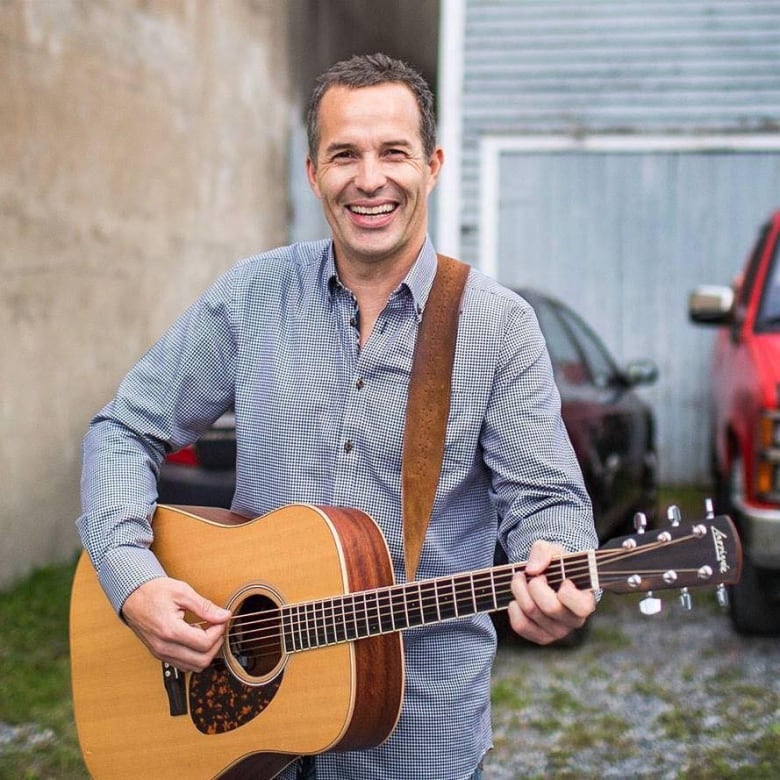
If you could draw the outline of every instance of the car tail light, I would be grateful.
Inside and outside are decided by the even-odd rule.
[[[759,424],[758,448],[755,473],[755,484],[756,496],[761,500],[773,502],[780,502],[780,410],[765,410],[762,415]]]
[[[181,465],[190,466],[194,467],[199,465],[199,459],[194,445],[190,445],[170,454],[166,457],[166,461],[170,463],[175,463]]]

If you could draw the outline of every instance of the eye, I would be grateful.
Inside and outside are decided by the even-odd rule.
[[[396,160],[405,159],[407,155],[405,150],[397,148],[389,148],[385,151],[384,156],[392,160]]]

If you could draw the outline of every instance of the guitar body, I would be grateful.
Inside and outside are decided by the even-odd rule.
[[[404,683],[401,634],[391,633],[332,644],[305,652],[286,653],[282,641],[270,642],[272,657],[243,669],[235,659],[241,656],[241,635],[202,673],[178,674],[154,658],[130,629],[116,616],[85,553],[79,562],[73,586],[70,629],[74,709],[84,760],[94,778],[272,778],[299,755],[375,746],[390,736],[400,713]],[[274,625],[279,606],[393,585],[393,571],[387,546],[377,525],[360,510],[291,505],[250,521],[224,510],[201,508],[195,513],[161,505],[154,516],[154,551],[169,575],[185,581],[213,602],[230,608],[235,614],[261,615],[261,625]]]

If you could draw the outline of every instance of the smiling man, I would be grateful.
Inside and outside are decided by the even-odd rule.
[[[427,232],[428,202],[445,157],[436,144],[432,95],[422,77],[403,63],[380,54],[353,58],[335,65],[317,83],[308,112],[308,177],[333,233],[328,240],[292,245],[242,260],[218,280],[127,375],[113,401],[95,416],[85,441],[81,535],[112,605],[156,657],[185,670],[203,670],[219,652],[229,613],[167,574],[150,550],[157,470],[165,454],[192,442],[228,408],[235,407],[237,448],[235,511],[251,518],[293,502],[358,507],[374,518],[385,536],[397,579],[405,578],[401,474],[407,394],[417,333],[437,268],[437,256]],[[461,304],[442,469],[417,571],[420,580],[490,567],[498,540],[512,561],[528,560],[527,574],[514,577],[509,619],[515,632],[539,644],[557,640],[583,624],[595,607],[594,595],[566,581],[555,591],[542,574],[555,553],[596,547],[591,508],[562,420],[548,355],[531,307],[518,296],[471,269]],[[487,613],[411,629],[404,634],[405,692],[397,727],[386,742],[373,749],[324,754],[286,769],[285,777],[315,777],[321,780],[478,778],[491,741],[489,691],[496,636]],[[186,612],[199,618],[198,626],[185,621]]]

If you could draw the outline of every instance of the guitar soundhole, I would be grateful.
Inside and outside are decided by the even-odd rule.
[[[281,619],[278,603],[264,592],[251,592],[242,599],[238,608],[233,607],[233,617],[226,639],[226,659],[230,667],[238,677],[248,684],[258,684],[267,680],[279,667],[284,657],[282,646]]]

